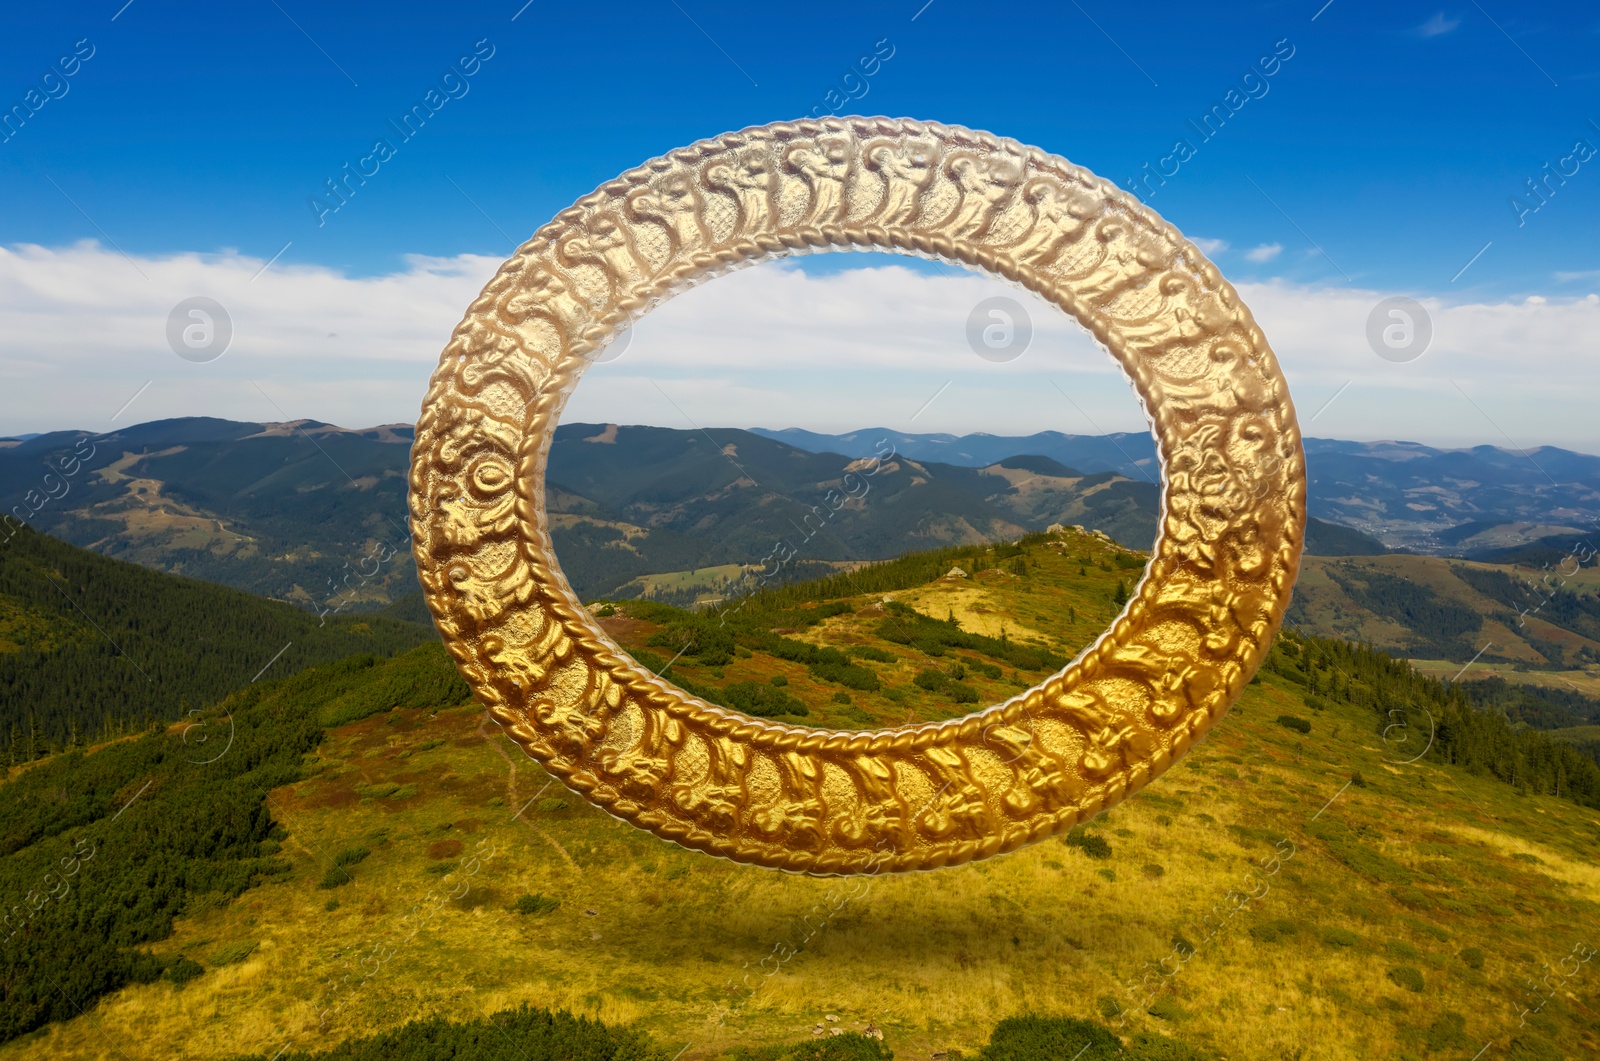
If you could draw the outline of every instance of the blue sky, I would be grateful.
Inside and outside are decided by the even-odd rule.
[[[959,0],[919,1],[820,8],[664,0],[602,8],[545,2],[480,4],[309,5],[300,0],[252,0],[228,5],[142,0],[90,4],[34,5],[10,13],[0,49],[1,98],[19,100],[56,58],[87,38],[96,53],[0,152],[0,244],[111,240],[132,255],[231,249],[265,259],[293,240],[282,261],[324,264],[362,275],[396,269],[404,255],[504,254],[507,241],[487,218],[519,240],[580,194],[641,160],[709,134],[807,113],[860,55],[885,38],[895,51],[849,111],[921,117],[980,127],[1043,146],[1122,183],[1187,136],[1197,153],[1149,202],[1189,235],[1285,248],[1274,261],[1230,263],[1230,275],[1342,281],[1411,291],[1558,292],[1583,281],[1556,278],[1595,269],[1600,215],[1600,157],[1585,167],[1520,228],[1507,199],[1583,137],[1600,140],[1600,11],[1589,5],[1359,3],[1322,1],[1244,5],[1119,5],[1093,0],[1007,9]],[[354,162],[458,57],[486,38],[495,52],[456,98],[320,229],[306,201],[345,161]],[[1282,39],[1295,53],[1220,133],[1203,143],[1190,125]],[[1449,278],[1489,241],[1494,245],[1452,286]]]
[[[1600,453],[1594,337],[1600,332],[1600,153],[1600,105],[1600,8],[1580,4],[1303,2],[1244,5],[1115,4],[1094,0],[1006,9],[959,0],[811,7],[663,0],[596,7],[547,3],[312,5],[299,0],[242,0],[232,5],[112,0],[10,11],[0,47],[0,105],[34,100],[38,109],[0,147],[0,434],[201,413],[259,420],[306,416],[352,425],[413,420],[432,364],[459,315],[511,247],[593,187],[655,155],[723,131],[804,115],[857,83],[846,77],[862,55],[888,56],[840,112],[915,117],[982,128],[1054,151],[1124,186],[1158,167],[1173,175],[1141,193],[1238,283],[1282,358],[1309,434],[1461,444],[1552,443]],[[1050,372],[1073,372],[1106,429],[1138,429],[1143,415],[1101,355],[1061,338],[1052,363],[1044,352],[972,380],[968,415],[902,426],[871,404],[840,405],[838,374],[806,373],[808,350],[849,347],[861,313],[877,312],[885,349],[871,387],[890,387],[910,410],[950,376],[943,367],[890,386],[936,346],[963,358],[964,299],[987,297],[982,286],[940,287],[952,272],[922,267],[851,287],[753,281],[643,324],[628,357],[580,388],[569,416],[667,423],[658,376],[708,396],[691,414],[731,425],[850,430],[858,420],[929,430],[1090,429],[1041,406],[1022,424],[1004,394],[1049,395]],[[200,365],[174,357],[163,334],[171,309],[193,295],[219,299],[233,315],[234,339],[224,358]],[[1401,293],[1424,301],[1437,332],[1426,357],[1403,365],[1378,359],[1365,336],[1369,310]],[[755,379],[734,362],[772,322],[737,292],[790,300],[790,373]],[[310,201],[384,137],[393,151],[347,204],[319,216]],[[455,94],[408,140],[392,124],[439,87]],[[1197,123],[1235,91],[1227,123],[1203,137]],[[789,265],[824,281],[848,258]],[[1566,170],[1537,200],[1526,190],[1549,166]],[[932,307],[916,319],[888,319],[907,305]]]

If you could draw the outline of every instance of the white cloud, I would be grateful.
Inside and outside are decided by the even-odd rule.
[[[1576,299],[1532,298],[1517,302],[1449,304],[1437,298],[1419,297],[1434,331],[1424,356],[1399,365],[1376,357],[1366,338],[1367,321],[1376,304],[1394,292],[1308,287],[1275,282],[1238,287],[1280,358],[1297,400],[1304,435],[1359,439],[1398,438],[1440,445],[1555,445],[1600,454],[1600,429],[1587,411],[1600,401],[1600,366],[1591,337],[1600,331],[1600,294]],[[1311,424],[1307,419],[1348,380],[1351,388]]]
[[[148,381],[155,381],[115,422],[122,424],[173,416],[208,415],[253,421],[305,416],[350,426],[413,420],[448,334],[498,265],[490,257],[414,258],[397,274],[360,278],[322,267],[272,267],[252,281],[263,261],[232,255],[188,255],[135,261],[147,280],[115,251],[81,243],[68,248],[0,247],[0,435],[78,426],[97,430]],[[1119,372],[1084,333],[1045,304],[1007,285],[959,270],[935,276],[902,267],[877,267],[815,276],[783,264],[746,270],[690,290],[641,320],[623,357],[593,367],[568,406],[566,418],[667,425],[798,426],[839,431],[876,425],[913,430],[1018,434],[1047,429],[1081,433],[1144,429],[1144,415]],[[1367,317],[1388,292],[1274,282],[1239,285],[1285,368],[1308,436],[1405,439],[1444,445],[1507,444],[1502,430],[1520,445],[1554,444],[1600,453],[1600,372],[1592,337],[1600,332],[1600,295],[1460,304],[1422,296],[1435,333],[1424,357],[1401,365],[1378,359],[1366,341]],[[165,322],[172,305],[194,294],[216,298],[234,317],[234,344],[221,360],[197,365],[177,358],[166,345]],[[980,300],[1000,293],[1027,307],[1036,331],[1026,355],[1005,365],[980,361],[966,344],[967,316]],[[1345,392],[1311,423],[1312,414],[1349,381]]]
[[[1437,13],[1429,19],[1412,30],[1414,34],[1426,39],[1447,34],[1458,28],[1461,23],[1461,19],[1447,19],[1442,11]]]
[[[61,248],[24,245],[0,249],[0,433],[70,427],[104,429],[108,418],[146,381],[154,382],[118,420],[120,424],[169,416],[210,415],[246,420],[283,419],[249,381],[253,380],[291,413],[356,424],[413,418],[429,368],[466,307],[499,264],[495,259],[470,256],[448,259],[412,257],[402,273],[355,279],[324,267],[275,265],[261,273],[264,260],[229,254],[128,259],[91,241]],[[196,365],[176,357],[166,342],[166,318],[178,301],[204,295],[220,302],[232,318],[233,342],[221,360]]]
[[[1254,263],[1265,263],[1277,257],[1283,250],[1282,244],[1281,243],[1262,244],[1253,248],[1245,254],[1246,259]]]
[[[1191,240],[1206,256],[1211,257],[1227,250],[1230,246],[1227,240],[1219,239],[1209,239],[1201,237],[1192,237]]]

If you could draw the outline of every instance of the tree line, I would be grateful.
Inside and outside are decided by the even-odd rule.
[[[1379,733],[1405,734],[1407,755],[1431,734],[1426,757],[1479,774],[1487,774],[1516,787],[1519,792],[1552,795],[1600,810],[1600,764],[1570,743],[1550,737],[1508,713],[1507,705],[1535,705],[1538,711],[1571,704],[1534,687],[1519,687],[1513,696],[1501,685],[1444,681],[1419,674],[1408,663],[1366,645],[1314,637],[1285,629],[1275,643],[1264,668],[1305,688],[1308,704],[1314,708],[1329,698],[1371,709]],[[1534,713],[1535,707],[1514,707],[1519,712]],[[1600,711],[1600,704],[1589,702],[1590,711]]]
[[[392,1031],[344,1043],[322,1053],[294,1052],[236,1058],[232,1061],[484,1061],[670,1061],[680,1053],[635,1029],[611,1027],[595,1019],[525,1005],[458,1023],[439,1016],[412,1021]],[[1136,1031],[1126,1043],[1101,1022],[1071,1017],[1024,1015],[1000,1020],[971,1061],[1216,1061],[1212,1053],[1153,1031]],[[851,1031],[798,1043],[763,1047],[739,1046],[721,1056],[729,1061],[893,1061],[895,1054],[876,1031],[871,1035]],[[933,1055],[956,1060],[968,1056],[957,1049]]]
[[[178,719],[251,682],[256,675],[279,676],[362,652],[386,655],[435,639],[432,629],[377,615],[318,618],[300,608],[210,583],[165,574],[74,547],[24,527],[8,542],[0,574],[0,746],[9,765]]]

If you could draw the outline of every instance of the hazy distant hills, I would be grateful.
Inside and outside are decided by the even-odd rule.
[[[1432,554],[1482,556],[1494,551],[1593,526],[1600,513],[1600,458],[1547,446],[1521,453],[1484,445],[1466,450],[1439,450],[1411,443],[1359,443],[1307,440],[1312,514],[1369,531],[1393,547]]]
[[[1391,654],[1423,660],[1456,661],[1439,676],[1450,677],[1470,658],[1480,661],[1473,678],[1497,670],[1509,676],[1530,669],[1569,672],[1560,684],[1593,697],[1600,693],[1600,578],[1591,565],[1558,589],[1556,580],[1543,587],[1515,569],[1475,562],[1395,553],[1377,557],[1308,557],[1302,565],[1288,617],[1289,624],[1310,634],[1366,644]]]
[[[1087,436],[1048,431],[1025,436],[1003,436],[980,433],[961,436],[941,433],[909,434],[882,428],[865,429],[840,435],[821,434],[794,427],[777,431],[753,427],[750,432],[812,452],[832,452],[854,457],[870,457],[881,440],[887,439],[899,453],[911,458],[969,467],[982,467],[1019,454],[1048,457],[1064,465],[1090,473],[1111,471],[1130,479],[1158,482],[1160,478],[1153,437],[1147,432]]]
[[[1008,537],[1057,522],[1082,523],[1132,545],[1147,547],[1155,535],[1157,487],[1108,472],[1089,475],[1041,458],[1010,458],[985,469],[897,458],[847,482],[850,457],[813,453],[737,429],[690,432],[657,428],[570,424],[558,429],[547,478],[552,531],[564,569],[582,595],[605,594],[641,574],[734,563],[760,563],[781,538],[795,548],[798,561],[878,560],[914,549]],[[41,530],[104,553],[322,609],[356,610],[396,599],[415,589],[406,536],[406,479],[412,430],[408,425],[353,431],[314,422],[264,424],[195,418],[138,425],[103,435],[60,431],[0,447],[0,500]]]
[[[1148,548],[1155,536],[1159,478],[1150,438],[1139,435],[941,436],[867,430],[836,437],[799,431],[702,431],[566,423],[558,429],[549,462],[548,503],[556,546],[567,575],[585,597],[609,593],[644,574],[762,561],[780,540],[794,547],[797,561],[877,560],[916,549],[1012,537],[1059,522],[1099,529],[1130,547]],[[406,476],[413,430],[407,424],[355,430],[309,421],[275,425],[191,417],[136,425],[99,436],[72,430],[0,442],[0,507],[64,540],[139,563],[337,612],[370,609],[407,595],[415,586],[407,539]],[[1475,554],[1571,534],[1600,509],[1600,459],[1546,448],[1531,455],[1561,486],[1556,487],[1523,456],[1491,448],[1448,452],[1406,444],[1310,441],[1312,515],[1308,551],[1333,556],[1379,554],[1387,541],[1422,550]],[[879,466],[863,461],[893,445],[894,458]]]
[[[1311,516],[1362,530],[1390,548],[1432,554],[1481,556],[1592,526],[1600,516],[1600,457],[1545,446],[1525,453],[1488,446],[1446,451],[1409,442],[1357,442],[1306,438]],[[1153,438],[1144,432],[1089,436],[1044,432],[1026,436],[909,434],[878,428],[831,436],[797,429],[774,431],[757,428],[753,432],[811,451],[864,456],[884,437],[909,457],[972,467],[987,465],[1012,454],[1038,454],[1088,473],[1111,471],[1132,479],[1159,479]]]

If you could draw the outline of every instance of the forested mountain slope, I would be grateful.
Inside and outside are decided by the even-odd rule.
[[[177,720],[264,675],[280,676],[359,653],[389,654],[437,639],[432,628],[379,616],[317,616],[300,608],[207,582],[170,575],[69,545],[24,527],[0,546],[0,754],[13,764],[49,751]]]

